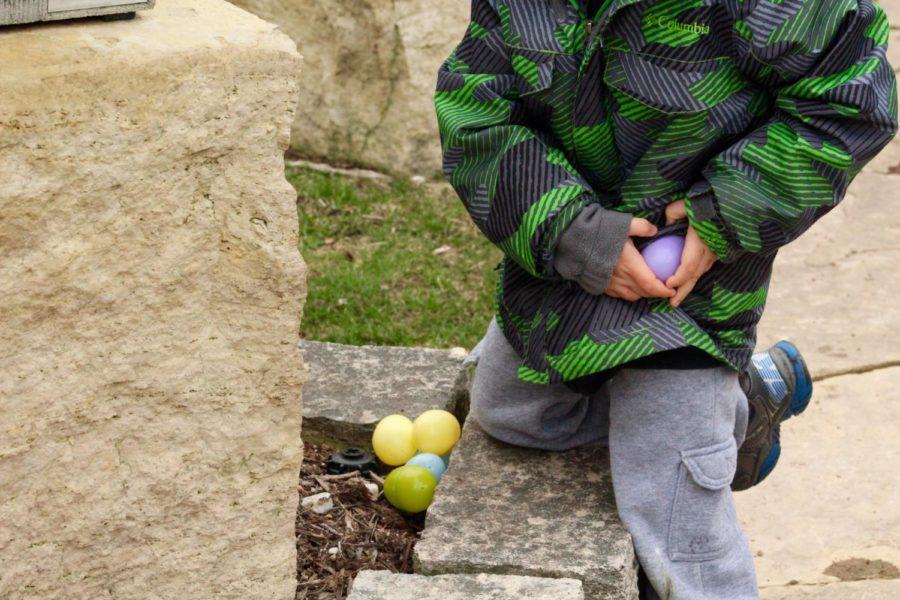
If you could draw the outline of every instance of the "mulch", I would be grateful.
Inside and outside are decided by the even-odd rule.
[[[357,473],[347,476],[327,475],[325,462],[334,450],[326,445],[305,444],[298,492],[301,498],[325,491],[331,492],[334,508],[325,514],[317,514],[310,509],[299,508],[296,525],[296,536],[298,556],[298,582],[296,599],[319,600],[345,598],[356,573],[363,569],[389,570],[400,573],[412,573],[412,549],[423,527],[425,514],[407,516],[400,513],[388,503],[380,492],[382,479],[377,475],[361,475]],[[379,486],[379,498],[374,502],[364,484],[365,481],[375,481]]]

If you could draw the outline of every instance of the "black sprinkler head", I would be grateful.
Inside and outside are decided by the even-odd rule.
[[[364,474],[376,470],[377,464],[373,455],[365,450],[356,447],[352,447],[341,451],[333,453],[326,462],[326,471],[330,474],[339,474],[354,471],[359,471]]]

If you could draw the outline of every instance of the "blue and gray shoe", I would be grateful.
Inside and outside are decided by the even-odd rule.
[[[754,355],[749,370],[741,374],[741,384],[749,399],[750,413],[746,437],[738,453],[737,470],[731,486],[734,491],[745,490],[759,483],[769,475],[777,463],[781,453],[780,434],[780,424],[792,416],[802,413],[808,407],[812,393],[812,381],[804,359],[797,348],[791,342],[781,341],[768,350]]]

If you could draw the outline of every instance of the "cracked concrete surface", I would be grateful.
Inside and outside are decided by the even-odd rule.
[[[840,577],[847,579],[875,578],[854,587],[870,583],[873,590],[892,590],[889,595],[871,598],[900,598],[900,580],[895,567],[900,566],[900,488],[896,484],[896,460],[900,453],[896,427],[900,413],[896,383],[900,375],[898,367],[857,375],[840,376],[817,384],[812,405],[802,417],[785,423],[782,434],[783,452],[780,464],[767,481],[757,487],[736,496],[739,514],[756,556],[758,575],[764,598],[806,598],[809,585],[838,584]],[[873,560],[868,569],[862,560],[855,569],[828,569],[852,558]]]

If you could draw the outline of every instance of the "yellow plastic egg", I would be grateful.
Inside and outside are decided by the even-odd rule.
[[[460,438],[461,429],[459,423],[453,414],[444,410],[433,409],[426,411],[417,417],[413,423],[413,428],[416,447],[422,452],[440,455],[444,454],[452,449]]]
[[[404,465],[416,452],[413,432],[414,428],[412,421],[404,415],[393,414],[383,418],[377,425],[372,435],[372,446],[379,459],[386,464],[392,466]]]

